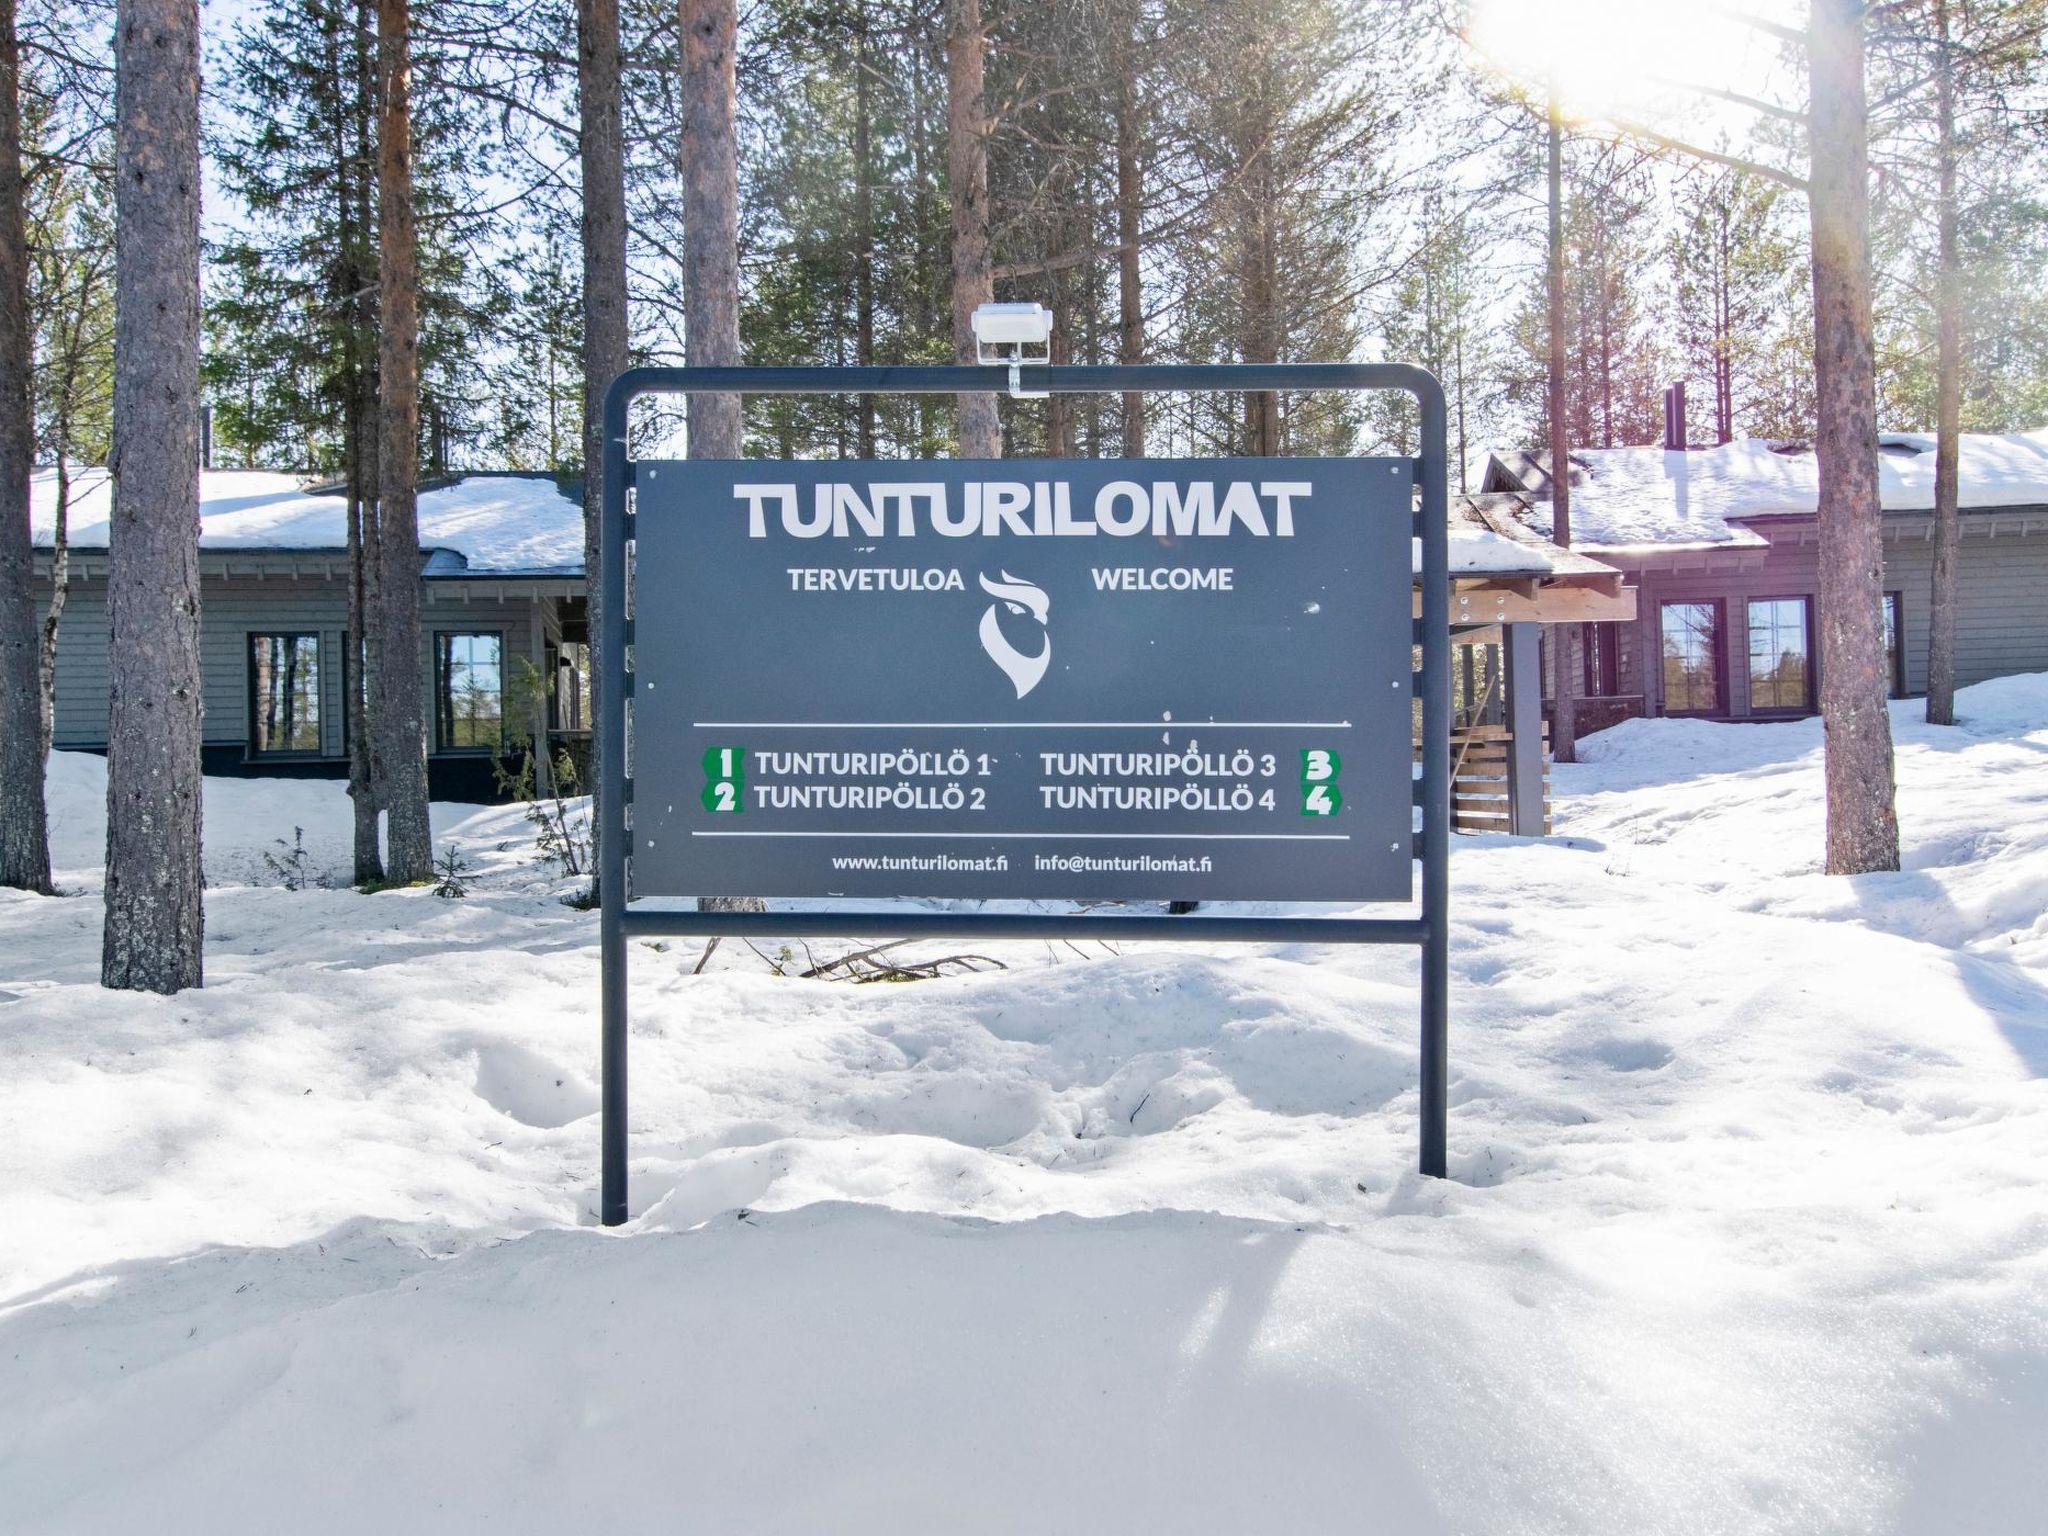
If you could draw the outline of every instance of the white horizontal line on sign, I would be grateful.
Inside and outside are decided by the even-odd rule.
[[[964,840],[973,841],[999,839],[1064,840],[1283,841],[1349,841],[1349,834],[1281,834],[1099,833],[1053,832],[1033,833],[853,831],[698,831],[689,833],[694,837],[756,838],[898,838]]]
[[[698,729],[950,729],[1079,729],[1102,728],[1163,730],[1186,729],[1350,729],[1350,721],[1222,721],[1212,720],[1150,721],[944,722],[786,722],[694,721],[691,726]]]

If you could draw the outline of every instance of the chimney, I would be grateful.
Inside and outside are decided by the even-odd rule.
[[[1681,380],[1668,387],[1664,393],[1664,447],[1666,451],[1683,451],[1687,448],[1686,384]]]

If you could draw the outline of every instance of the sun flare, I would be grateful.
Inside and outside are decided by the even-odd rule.
[[[1772,68],[1772,45],[1765,36],[1701,4],[1647,4],[1642,0],[1473,0],[1468,39],[1499,73],[1538,90],[1554,81],[1565,110],[1574,115],[1596,116],[1617,113],[1673,119],[1712,113],[1687,86],[1762,92]],[[1754,10],[1795,25],[1796,18],[1774,14],[1789,7],[1757,6]]]

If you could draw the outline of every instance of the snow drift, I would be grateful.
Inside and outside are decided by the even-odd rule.
[[[209,781],[209,987],[166,1000],[98,990],[96,900],[0,897],[0,1461],[9,1530],[297,1529],[841,1531],[1090,1529],[1513,1532],[2033,1531],[2048,1483],[2037,1449],[2048,1378],[2048,677],[1966,690],[1963,727],[1936,732],[1896,708],[1907,870],[1844,881],[1819,876],[1819,728],[1639,722],[1590,740],[1585,764],[1558,768],[1560,839],[1461,838],[1453,862],[1453,1180],[1415,1178],[1412,956],[1307,947],[996,946],[1006,972],[860,988],[780,977],[746,945],[635,944],[633,1227],[595,1229],[595,918],[563,906],[515,811],[436,808],[436,834],[479,868],[469,898],[278,889],[259,855],[295,823],[330,868],[343,868],[348,807],[337,785]],[[91,762],[57,759],[61,880],[92,888],[99,815]]]

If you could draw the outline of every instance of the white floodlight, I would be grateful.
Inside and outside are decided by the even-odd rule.
[[[1010,370],[1010,395],[1019,398],[1043,398],[1043,392],[1027,392],[1021,388],[1020,367],[1025,364],[1043,364],[1050,361],[1050,340],[1054,319],[1051,311],[1039,303],[990,303],[979,304],[972,314],[971,323],[977,346],[977,362],[990,366],[1007,366]]]
[[[1007,348],[1020,353],[1027,347],[1048,347],[1053,323],[1052,313],[1043,305],[1036,303],[991,303],[980,304],[973,312],[971,323],[983,363],[1006,364],[1012,359],[1007,356],[990,357],[989,348]],[[1043,358],[1020,357],[1018,361],[1039,361]]]

